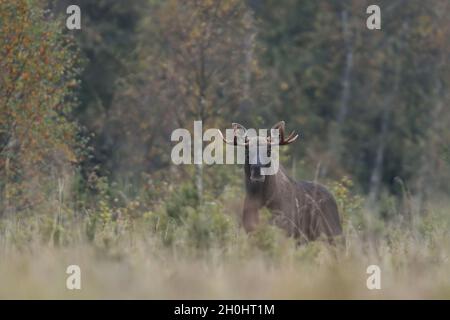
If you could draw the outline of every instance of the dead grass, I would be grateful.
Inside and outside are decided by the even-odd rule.
[[[274,239],[275,251],[259,250],[248,237],[239,232],[235,234],[235,238],[224,246],[198,250],[189,250],[186,245],[164,247],[154,235],[136,229],[132,232],[126,231],[115,241],[105,245],[102,241],[90,243],[73,237],[73,242],[66,246],[56,245],[44,241],[31,232],[27,241],[20,239],[20,247],[12,234],[22,232],[20,223],[3,226],[0,244],[0,299],[20,298],[31,299],[112,299],[276,299],[383,299],[450,299],[450,275],[448,223],[442,214],[437,217],[424,233],[393,228],[375,241],[362,241],[360,235],[348,226],[346,247],[332,248],[320,242],[298,247],[290,240],[278,235]],[[82,290],[66,290],[66,267],[72,264],[80,265],[82,272]],[[381,267],[381,290],[368,290],[366,286],[366,267],[372,263]],[[81,226],[75,226],[72,234],[82,233]]]

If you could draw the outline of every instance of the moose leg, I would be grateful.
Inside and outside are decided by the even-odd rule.
[[[257,200],[255,200],[250,198],[246,198],[244,203],[243,216],[243,225],[246,232],[250,232],[254,230],[257,226],[259,221],[259,208],[261,207]]]

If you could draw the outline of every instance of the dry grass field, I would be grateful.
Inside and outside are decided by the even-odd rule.
[[[191,210],[184,221],[171,227],[163,218],[168,215],[165,209],[134,216],[132,211],[136,203],[131,203],[128,208],[122,208],[120,217],[112,218],[114,209],[105,206],[96,216],[100,217],[95,227],[91,227],[93,213],[80,218],[67,213],[69,218],[61,219],[56,225],[47,215],[9,218],[1,221],[0,238],[0,298],[67,299],[117,299],[310,299],[320,298],[331,299],[450,299],[450,246],[449,237],[450,223],[447,207],[430,209],[427,215],[415,219],[411,225],[406,226],[400,222],[387,224],[378,218],[362,224],[356,213],[345,218],[346,244],[332,247],[320,241],[300,246],[273,227],[265,224],[254,234],[247,236],[224,207],[217,202],[204,205],[197,211]],[[82,290],[68,290],[66,286],[66,267],[73,264],[81,267]],[[374,264],[381,268],[381,290],[367,290],[367,267]],[[361,213],[366,216],[375,215],[361,208]]]

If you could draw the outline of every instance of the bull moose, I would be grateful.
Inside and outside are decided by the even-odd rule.
[[[285,138],[285,121],[280,121],[271,128],[278,129],[279,139],[274,139],[270,136],[266,137],[248,137],[246,128],[239,124],[233,122],[233,140],[227,140],[219,130],[222,139],[226,144],[239,145],[236,132],[240,132],[240,140],[245,148],[246,159],[244,164],[246,193],[243,211],[243,226],[247,232],[251,232],[257,227],[259,219],[259,210],[264,207],[268,208],[271,213],[271,223],[285,230],[289,236],[293,236],[301,243],[311,241],[323,237],[333,244],[335,237],[342,234],[342,228],[337,205],[333,195],[323,186],[314,182],[306,181],[295,181],[288,176],[284,168],[280,165],[278,171],[272,175],[261,175],[261,168],[265,166],[260,162],[259,152],[254,153],[248,152],[251,146],[259,147],[264,144],[269,155],[275,140],[279,146],[292,144],[299,137],[293,132]]]

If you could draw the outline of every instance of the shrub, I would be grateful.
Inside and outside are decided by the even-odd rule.
[[[46,200],[46,193],[57,188],[58,179],[65,179],[70,172],[70,163],[78,160],[75,151],[77,126],[67,119],[75,102],[72,93],[77,84],[77,54],[71,37],[64,34],[60,19],[49,19],[44,16],[43,2],[32,0],[4,1],[0,0],[0,73],[2,77],[0,88],[0,211],[13,212],[31,208]]]

